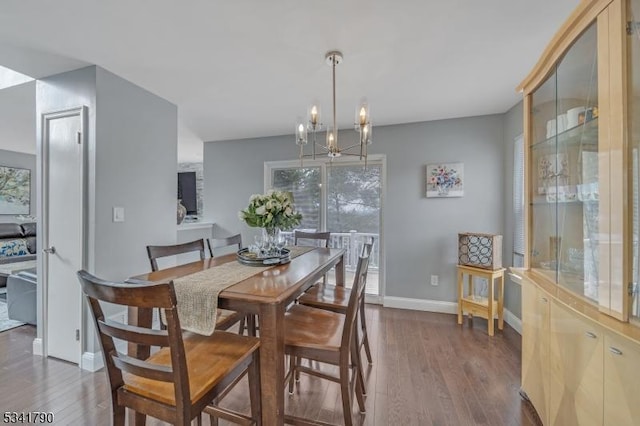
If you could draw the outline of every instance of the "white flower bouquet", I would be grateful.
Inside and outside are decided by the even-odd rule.
[[[288,192],[282,191],[269,190],[266,194],[255,194],[250,197],[250,201],[247,208],[239,212],[239,218],[245,222],[251,227],[258,227],[268,229],[275,229],[288,230],[298,225],[302,219],[302,215],[294,210],[292,195]]]

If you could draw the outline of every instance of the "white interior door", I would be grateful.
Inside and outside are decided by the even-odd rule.
[[[83,140],[82,136],[83,124],[83,107],[69,111],[50,114],[46,114],[43,121],[44,179],[44,193],[43,208],[45,224],[44,242],[45,246],[45,263],[44,285],[46,296],[46,349],[47,355],[75,363],[79,363],[81,355],[81,290],[76,274],[83,266],[84,247],[83,242]]]

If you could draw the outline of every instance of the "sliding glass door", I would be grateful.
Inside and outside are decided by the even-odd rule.
[[[381,223],[383,204],[384,158],[378,158],[368,161],[367,167],[361,162],[333,161],[335,162],[307,161],[301,169],[299,162],[265,162],[265,189],[273,188],[293,192],[295,206],[303,214],[303,220],[298,229],[309,231],[331,231],[330,247],[343,248],[347,251],[347,269],[346,286],[351,286],[358,258],[364,244],[368,241],[374,242],[367,281],[367,294],[373,296],[381,295],[383,271],[382,230]],[[289,235],[289,243],[293,243],[293,231]],[[335,277],[329,276],[330,283]]]

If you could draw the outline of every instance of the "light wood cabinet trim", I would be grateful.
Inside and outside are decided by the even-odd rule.
[[[609,54],[609,107],[610,167],[609,179],[611,183],[610,188],[611,239],[610,292],[611,301],[609,314],[622,321],[628,321],[629,307],[627,290],[627,283],[631,281],[630,270],[623,265],[629,265],[630,259],[631,238],[624,237],[630,235],[632,228],[628,228],[629,220],[628,207],[625,203],[625,199],[628,192],[627,162],[629,158],[627,154],[627,132],[625,126],[627,114],[627,89],[626,85],[627,57],[627,44],[625,6],[623,0],[614,0],[608,8],[609,30],[608,36]],[[618,182],[623,184],[612,184]]]
[[[525,251],[528,250],[530,237],[533,229],[532,216],[529,212],[532,199],[533,189],[531,186],[534,181],[532,175],[534,168],[528,166],[531,160],[530,146],[534,143],[532,136],[532,103],[533,101],[531,93],[524,96],[523,105],[524,116],[523,121],[524,147],[524,159],[525,169],[524,178],[525,198],[524,223],[527,228],[525,234],[524,243]],[[530,269],[530,256],[525,253],[524,260],[524,268]]]
[[[538,289],[549,297],[576,313],[602,327],[606,330],[628,340],[640,345],[640,328],[628,322],[622,322],[615,319],[608,315],[601,313],[596,306],[584,300],[572,293],[555,284],[541,279],[531,271],[517,268],[512,268],[515,273],[523,278],[522,280],[523,292],[526,285],[531,285]]]
[[[530,93],[538,87],[546,78],[552,70],[554,65],[564,54],[569,47],[575,40],[596,18],[613,0],[583,0],[580,4],[573,12],[555,35],[542,54],[540,59],[529,74],[520,84],[516,89],[519,92]]]
[[[598,303],[602,312],[609,313],[611,304],[611,294],[608,284],[611,279],[610,273],[611,261],[610,253],[611,243],[611,205],[610,182],[609,176],[611,171],[610,144],[610,114],[604,113],[598,117],[598,168],[599,182],[598,189],[599,195],[598,218],[599,252],[598,260],[599,268],[599,284],[606,283],[608,285],[599,285],[598,292]],[[605,112],[610,111],[610,102],[611,96],[609,83],[610,79],[609,56],[609,15],[608,10],[604,10],[597,18],[597,44],[598,66],[598,94],[599,110]]]

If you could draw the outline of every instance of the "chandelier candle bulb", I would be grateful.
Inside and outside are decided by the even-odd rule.
[[[315,129],[318,124],[319,116],[319,110],[317,106],[313,105],[310,110],[310,115],[309,113],[310,118],[309,120],[312,127],[313,128]]]
[[[360,128],[360,129],[369,124],[369,122],[370,112],[367,104],[363,103],[356,110],[356,129]]]
[[[299,123],[296,128],[296,142],[299,146],[301,144],[303,145],[307,143],[307,131],[305,126],[301,123]]]

